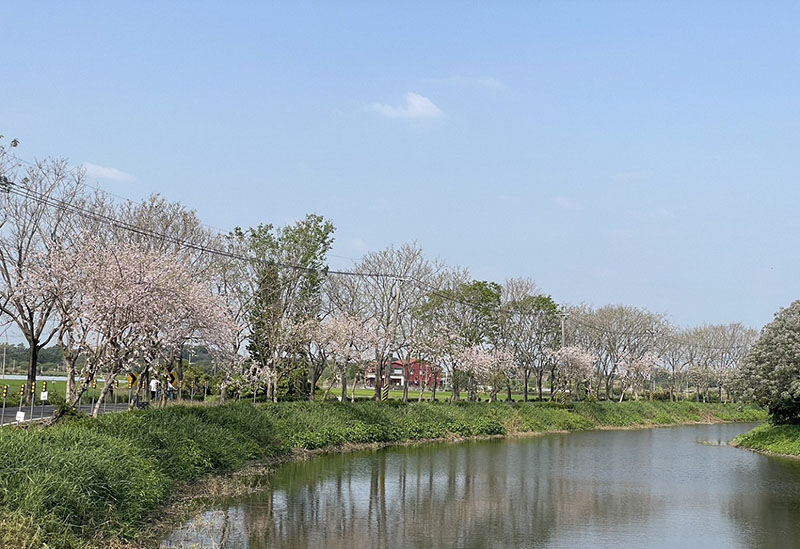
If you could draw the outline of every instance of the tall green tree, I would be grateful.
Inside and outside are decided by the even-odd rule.
[[[540,294],[531,281],[527,279],[513,279],[506,282],[504,289],[504,299],[501,318],[501,344],[513,357],[523,381],[523,400],[528,402],[530,381],[533,375],[538,391],[538,400],[543,400],[543,378],[548,368],[554,372],[552,352],[560,346],[560,324],[558,316],[558,304],[549,296]]]
[[[462,364],[455,358],[464,356],[463,350],[478,346],[488,348],[496,347],[500,333],[500,310],[502,287],[494,282],[468,280],[467,274],[462,271],[452,271],[442,283],[442,289],[432,292],[428,301],[423,310],[432,329],[442,334],[447,350],[445,355],[445,366],[449,373],[453,400],[460,401],[460,392],[465,382],[471,381]]]
[[[768,407],[772,420],[777,423],[788,424],[800,424],[800,300],[777,312],[773,321],[764,327],[759,338],[750,350],[745,360],[741,375],[748,392],[760,403]]]
[[[268,399],[275,400],[279,397],[275,388],[295,369],[307,365],[306,346],[321,311],[321,286],[327,274],[325,258],[333,243],[334,225],[317,214],[311,214],[289,226],[277,228],[270,224],[263,224],[245,231],[237,228],[231,237],[244,242],[254,262],[253,277],[254,293],[246,314],[250,325],[248,350],[259,371],[259,376],[266,382]]]

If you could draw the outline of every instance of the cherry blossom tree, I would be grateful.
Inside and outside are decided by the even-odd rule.
[[[646,353],[653,352],[664,326],[664,319],[662,315],[634,307],[617,305],[601,307],[595,310],[587,307],[575,307],[570,310],[571,341],[589,350],[596,355],[595,385],[598,398],[601,394],[611,400],[615,382],[619,375],[619,368],[622,361],[640,358]]]
[[[71,254],[62,254],[50,265],[70,297],[69,306],[62,307],[62,314],[70,316],[62,324],[68,335],[65,339],[75,345],[73,352],[82,354],[86,359],[81,375],[82,381],[73,395],[72,405],[76,404],[98,373],[102,371],[107,379],[93,413],[97,414],[117,375],[142,367],[142,374],[146,375],[165,363],[165,355],[174,357],[174,350],[179,342],[191,339],[206,342],[213,347],[220,347],[234,325],[221,298],[213,295],[209,282],[196,280],[189,269],[162,253],[143,250],[132,244],[105,245],[87,236]],[[168,368],[163,366],[154,373],[166,376]]]
[[[638,392],[651,378],[655,372],[658,362],[657,357],[652,353],[648,352],[638,357],[624,357],[620,360],[618,365],[620,385],[620,397],[619,402],[623,401],[626,389],[631,388],[634,394],[634,400],[638,400]]]
[[[80,205],[83,199],[84,185],[84,172],[80,169],[71,168],[66,160],[45,160],[27,164],[10,153],[5,147],[0,147],[0,181],[5,192],[0,193],[0,313],[15,323],[29,345],[29,360],[27,370],[27,388],[33,387],[36,381],[38,354],[58,333],[56,292],[35,290],[36,282],[27,280],[36,277],[35,270],[43,264],[49,263],[51,254],[69,244],[74,227],[66,205]],[[26,397],[29,404],[35,393],[26,389]]]
[[[451,338],[447,333],[439,331],[437,327],[426,322],[424,328],[417,340],[417,346],[419,350],[420,372],[421,376],[418,397],[418,401],[422,401],[425,386],[432,388],[431,400],[435,401],[435,397],[438,379],[443,370],[443,366],[447,361],[451,347]]]
[[[578,346],[565,346],[555,350],[548,351],[552,358],[557,370],[560,383],[560,388],[563,402],[565,401],[567,390],[571,384],[577,387],[592,374],[592,370],[596,357],[591,353]]]
[[[515,363],[513,354],[507,351],[500,349],[494,349],[488,353],[489,355],[488,375],[489,395],[491,401],[496,401],[498,392],[505,386],[508,390],[508,395],[507,399],[511,401],[511,383],[518,371],[517,365]]]
[[[319,346],[323,349],[334,365],[336,371],[336,375],[341,385],[341,400],[345,401],[347,397],[347,386],[348,368],[354,362],[362,362],[365,358],[366,353],[374,347],[375,327],[371,322],[366,323],[358,318],[341,313],[337,313],[320,322],[318,338]]]

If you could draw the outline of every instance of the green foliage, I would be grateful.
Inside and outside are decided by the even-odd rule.
[[[800,424],[800,301],[795,301],[788,308],[779,310],[772,322],[765,326],[758,341],[754,344],[747,357],[741,374],[744,387],[759,403],[768,407],[773,422],[783,424]]]
[[[788,455],[800,456],[800,425],[776,425],[766,424],[760,426],[749,432],[741,435],[734,439],[733,444],[739,446],[750,449]]]
[[[308,398],[310,387],[307,378],[307,369],[300,367],[294,367],[285,375],[281,379],[276,388],[278,401],[285,401],[304,400]]]
[[[332,246],[334,227],[331,222],[318,215],[311,214],[291,226],[276,228],[272,225],[260,225],[245,231],[237,228],[230,238],[243,242],[251,255],[260,261],[254,273],[256,289],[248,314],[251,331],[248,349],[254,360],[267,364],[293,344],[284,332],[286,322],[297,322],[316,317],[320,303],[320,289],[327,272],[324,263],[326,254]],[[295,265],[299,269],[284,269],[280,265]]]

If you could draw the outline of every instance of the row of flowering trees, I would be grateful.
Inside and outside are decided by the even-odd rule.
[[[158,377],[165,387],[170,371],[181,381],[184,345],[203,345],[213,352],[222,400],[247,388],[269,400],[301,395],[313,398],[320,380],[327,379],[328,393],[337,385],[344,400],[369,369],[374,372],[376,398],[389,377],[388,369],[395,360],[404,368],[403,399],[410,399],[409,368],[415,361],[430,364],[416,390],[436,389],[438,377],[446,378],[453,400],[476,400],[483,391],[492,400],[520,391],[523,398],[619,398],[653,392],[656,378],[677,399],[692,386],[695,398],[708,399],[713,388],[721,398],[737,394],[733,373],[756,334],[738,324],[681,330],[670,326],[662,315],[631,307],[561,307],[527,278],[510,279],[501,284],[472,279],[466,270],[428,259],[415,243],[368,253],[349,272],[329,272],[325,258],[333,243],[334,225],[319,215],[310,215],[284,228],[266,224],[220,236],[206,229],[193,211],[155,195],[139,203],[119,204],[86,186],[83,172],[63,161],[23,162],[0,146],[0,187],[3,191],[0,236],[0,314],[5,322],[14,323],[31,346],[28,383],[35,383],[37,352],[53,340],[62,350],[69,381],[68,402],[77,402],[93,378],[101,374],[109,381],[131,372],[145,381]],[[107,382],[96,409],[112,384]]]

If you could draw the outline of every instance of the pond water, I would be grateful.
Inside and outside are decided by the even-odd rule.
[[[239,499],[223,501],[172,533],[161,547],[215,547],[248,549],[325,547],[370,548],[487,547],[800,547],[800,460],[770,457],[727,446],[727,442],[756,424],[724,424],[621,431],[599,431],[453,444],[434,444],[318,457],[308,461],[286,464],[270,477],[268,490]]]

